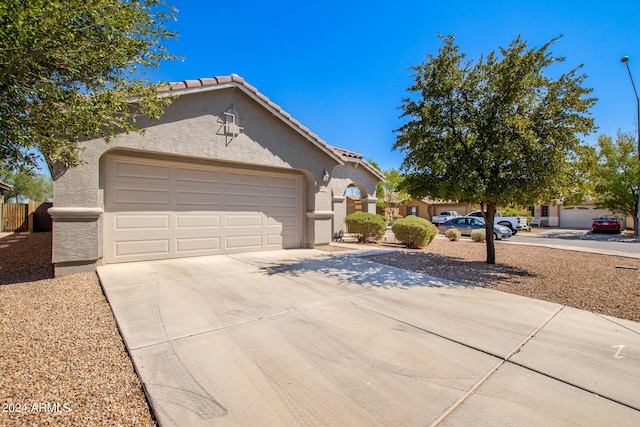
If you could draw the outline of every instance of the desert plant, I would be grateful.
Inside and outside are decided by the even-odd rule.
[[[348,232],[356,235],[359,242],[375,241],[380,240],[386,231],[386,224],[385,217],[371,213],[363,212],[358,212],[346,216],[345,221]]]
[[[421,248],[429,245],[438,233],[438,228],[429,221],[412,215],[395,221],[392,227],[392,231],[397,239],[410,248]]]
[[[477,242],[484,242],[486,241],[486,237],[485,230],[473,230],[471,233],[471,237],[472,241]]]
[[[445,232],[445,236],[451,241],[456,241],[460,240],[461,236],[461,234],[459,230],[455,229],[450,229]]]

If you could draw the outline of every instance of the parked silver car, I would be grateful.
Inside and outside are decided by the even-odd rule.
[[[458,229],[462,235],[470,236],[473,230],[485,229],[485,222],[484,218],[470,217],[465,217],[453,218],[438,225],[439,233],[444,235],[446,231],[450,229]],[[506,239],[512,236],[511,228],[499,225],[495,225],[493,229],[494,233],[494,239],[497,240]]]

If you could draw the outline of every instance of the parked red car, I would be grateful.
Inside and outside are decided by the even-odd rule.
[[[594,218],[592,222],[592,228],[591,226],[592,233],[601,232],[607,232],[620,233],[622,228],[621,225],[621,221],[618,217],[614,216],[599,216]]]

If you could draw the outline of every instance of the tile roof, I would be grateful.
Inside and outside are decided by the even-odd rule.
[[[0,193],[4,192],[5,191],[9,191],[13,189],[13,186],[12,186],[1,181],[0,182]]]
[[[343,162],[361,163],[373,174],[380,179],[384,179],[384,175],[379,170],[363,159],[363,155],[358,153],[332,146],[315,134],[275,103],[247,82],[237,74],[232,74],[228,76],[217,76],[209,78],[202,78],[195,80],[185,80],[181,82],[171,82],[159,88],[160,94],[175,95],[180,95],[203,90],[230,87],[240,87],[266,106],[273,110],[281,116],[283,120],[296,129],[317,145],[333,155],[336,158]]]

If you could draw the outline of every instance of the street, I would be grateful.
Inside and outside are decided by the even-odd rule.
[[[539,232],[529,232],[523,231],[510,238],[508,242],[512,243],[542,245],[551,247],[568,248],[600,253],[640,257],[640,238],[618,234],[594,234],[587,230],[559,229],[550,229]]]

